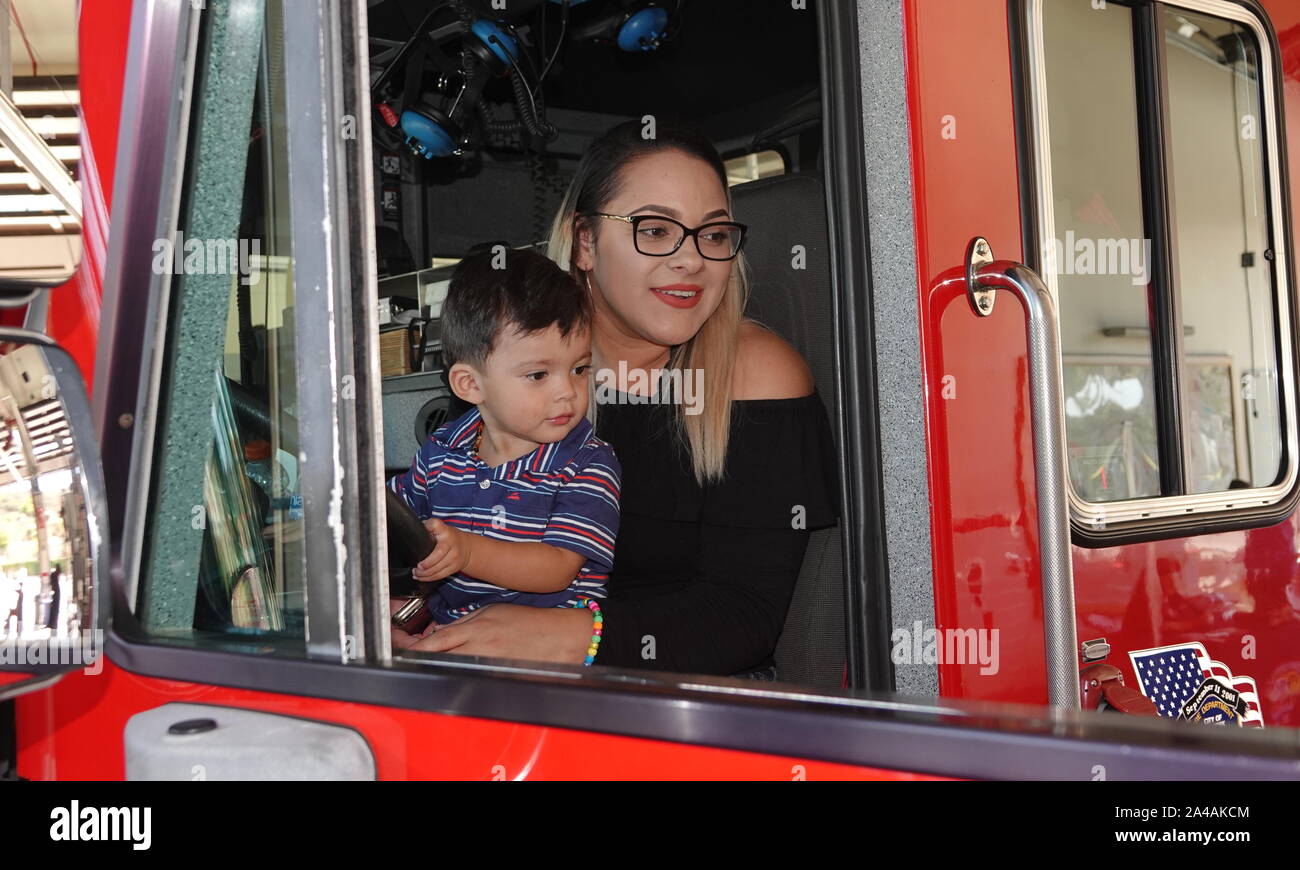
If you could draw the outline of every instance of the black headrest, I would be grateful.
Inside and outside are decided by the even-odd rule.
[[[834,394],[834,334],[831,301],[831,277],[824,188],[817,177],[793,172],[742,184],[731,189],[737,220],[749,226],[744,252],[751,270],[751,294],[746,314],[769,327],[790,342],[807,359],[821,395],[830,409]]]

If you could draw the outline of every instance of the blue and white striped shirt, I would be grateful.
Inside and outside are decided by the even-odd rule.
[[[440,427],[419,450],[410,469],[387,482],[422,520],[433,516],[460,530],[510,542],[542,542],[584,555],[587,559],[568,588],[554,593],[531,593],[505,589],[458,572],[445,579],[429,599],[429,608],[438,623],[450,622],[484,605],[501,602],[542,607],[565,607],[580,593],[603,599],[618,530],[621,469],[612,446],[594,436],[590,422],[585,417],[559,442],[543,444],[527,455],[493,467],[487,466],[472,446],[483,425],[478,408],[473,408],[461,417]]]

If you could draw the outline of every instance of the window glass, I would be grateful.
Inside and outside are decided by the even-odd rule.
[[[264,39],[264,30],[274,31],[281,0],[243,4],[235,15],[223,3],[204,13],[199,58],[200,68],[189,137],[190,159],[179,234],[156,249],[163,267],[173,272],[167,357],[164,366],[143,583],[136,612],[147,630],[159,636],[234,635],[301,649],[304,636],[304,609],[301,501],[296,495],[298,474],[293,264],[290,241],[282,70],[274,39]]]
[[[1042,4],[1053,232],[1043,245],[1042,268],[1059,301],[1069,465],[1076,494],[1093,503],[1161,495],[1159,432],[1176,421],[1173,412],[1157,405],[1159,371],[1153,370],[1153,311],[1176,310],[1181,338],[1181,375],[1177,399],[1181,416],[1184,486],[1165,495],[1269,486],[1282,477],[1283,439],[1274,245],[1266,176],[1265,129],[1257,38],[1244,25],[1164,4],[1154,7],[1065,0]],[[1154,65],[1139,62],[1136,17],[1153,14],[1163,46],[1167,123],[1153,110],[1139,112],[1138,82]],[[1152,277],[1167,240],[1150,238],[1149,225],[1161,215],[1144,214],[1143,185],[1166,190],[1170,284]],[[1167,141],[1167,178],[1143,178],[1142,150],[1161,141]]]
[[[1068,465],[1075,492],[1088,501],[1103,502],[1157,493],[1160,487],[1158,454],[1154,414],[1137,411],[1145,406],[1149,412],[1154,388],[1152,367],[1149,360],[1113,358],[1098,356],[1074,356],[1063,359],[1063,375],[1067,429],[1069,434]]]
[[[780,153],[774,150],[768,150],[742,155],[725,161],[728,185],[732,186],[766,177],[784,174],[786,170],[784,159]]]
[[[1044,240],[1042,262],[1045,278],[1054,279],[1059,307],[1069,465],[1076,492],[1088,501],[1101,502],[1160,495],[1160,479],[1148,296],[1150,247],[1143,213],[1132,10],[1110,2],[1099,10],[1086,0],[1044,3],[1043,25],[1049,120],[1054,238]]]
[[[1273,291],[1275,281],[1264,163],[1264,136],[1257,49],[1253,35],[1241,25],[1175,8],[1164,8],[1163,23],[1167,57],[1172,168],[1172,216],[1188,364],[1189,437],[1191,492],[1224,491],[1238,481],[1261,487],[1273,484],[1280,474],[1282,433],[1278,399],[1278,368]],[[1222,365],[1196,365],[1191,355],[1224,356]]]

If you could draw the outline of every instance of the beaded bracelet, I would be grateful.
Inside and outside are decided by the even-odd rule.
[[[584,666],[592,665],[597,654],[603,631],[603,614],[597,601],[585,595],[579,595],[573,607],[589,609],[593,614],[593,631],[584,661]]]

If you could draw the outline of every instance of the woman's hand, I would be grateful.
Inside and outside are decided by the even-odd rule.
[[[436,542],[435,549],[412,570],[412,575],[416,581],[425,582],[439,580],[461,571],[468,565],[475,536],[457,529],[436,518],[431,518],[424,521],[424,525]]]
[[[392,649],[408,649],[420,639],[410,634],[395,626],[390,626],[391,640]]]
[[[390,624],[391,642],[393,649],[408,649],[418,640],[430,634],[438,628],[437,622],[431,622],[419,635],[413,635]],[[390,597],[390,617],[399,610],[411,599],[407,597]]]
[[[593,619],[589,610],[574,608],[538,608],[520,605],[494,604],[480,609],[452,623],[439,626],[423,638],[414,639],[407,648],[428,652],[452,652],[457,654],[575,664],[583,663],[591,639]]]

